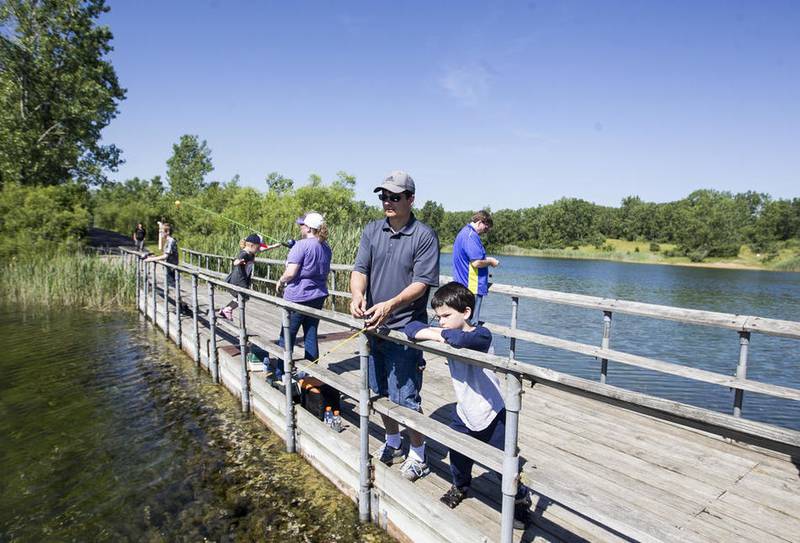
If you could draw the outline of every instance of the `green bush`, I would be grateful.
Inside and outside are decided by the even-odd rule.
[[[659,244],[655,242],[651,242],[649,246],[649,251],[655,253],[660,252],[660,246]]]
[[[11,183],[5,185],[0,192],[0,258],[5,259],[17,255],[45,254],[55,252],[68,252],[80,249],[90,221],[89,204],[89,193],[83,185],[69,183],[55,186],[38,187],[26,186]]]

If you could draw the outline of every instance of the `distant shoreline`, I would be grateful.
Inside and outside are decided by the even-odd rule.
[[[529,249],[508,245],[495,250],[486,252],[499,256],[524,256],[541,258],[610,261],[633,264],[650,264],[715,269],[743,270],[777,272],[788,272],[799,273],[800,269],[777,269],[752,261],[757,255],[748,255],[751,260],[742,262],[730,261],[723,261],[691,262],[685,257],[667,257],[640,248],[640,252],[626,251],[605,252],[590,246],[580,247],[576,250],[570,249]],[[647,247],[650,242],[628,242],[617,240],[608,240],[613,244],[619,243],[626,246]],[[444,246],[440,252],[448,254],[452,253],[452,246]]]

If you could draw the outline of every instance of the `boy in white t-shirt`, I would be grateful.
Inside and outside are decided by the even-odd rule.
[[[457,402],[450,428],[503,450],[505,437],[505,408],[498,378],[492,370],[449,358],[448,362]],[[431,327],[419,321],[413,321],[406,326],[405,333],[411,339],[440,341],[454,347],[488,352],[492,342],[492,333],[481,325],[474,326],[470,323],[475,297],[471,291],[457,282],[451,282],[438,289],[431,299],[431,305],[438,317],[441,327]],[[452,480],[452,487],[441,497],[441,501],[453,509],[467,496],[474,461],[451,448],[449,452]],[[520,483],[515,506],[515,521],[524,523],[529,516],[531,501],[528,488]]]

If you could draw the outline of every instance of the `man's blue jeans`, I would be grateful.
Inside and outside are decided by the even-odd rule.
[[[477,326],[479,323],[480,314],[483,300],[484,296],[475,294],[475,304],[470,321],[473,326]]]
[[[290,311],[290,322],[289,326],[290,342],[290,350],[292,350],[296,341],[297,335],[299,330],[302,326],[304,334],[304,340],[305,358],[310,361],[316,360],[319,356],[317,334],[319,319],[314,317],[307,316],[297,312]],[[303,302],[297,302],[301,305],[307,306],[316,309],[322,309],[327,296],[318,298]],[[282,327],[280,334],[279,345],[284,348],[284,332]]]

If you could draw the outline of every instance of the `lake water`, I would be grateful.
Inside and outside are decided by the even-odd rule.
[[[0,306],[0,519],[0,541],[334,541],[390,541],[388,537],[373,526],[359,526],[356,506],[298,456],[284,453],[284,443],[253,420],[241,416],[239,402],[195,368],[188,359],[149,326],[143,326],[133,313],[98,314],[76,311],[55,311],[48,315],[31,315]]]
[[[492,269],[492,282],[688,308],[800,321],[800,274],[620,263],[616,262],[500,256],[501,266]],[[734,376],[739,353],[739,338],[735,331],[615,314],[613,318],[610,347],[614,349]],[[696,382],[609,361],[608,383],[613,385],[727,413],[732,413],[733,392],[724,387]],[[520,299],[518,326],[523,329],[599,346],[602,338],[603,312]],[[768,383],[800,388],[800,341],[752,333],[747,378]],[[599,380],[600,360],[518,341],[517,359],[588,379]],[[743,415],[748,418],[800,430],[800,402],[777,399],[745,391]],[[482,320],[509,325],[511,312],[510,298],[490,292],[481,314]],[[442,274],[451,275],[451,254],[442,254]],[[497,354],[508,354],[508,340],[496,339]]]

